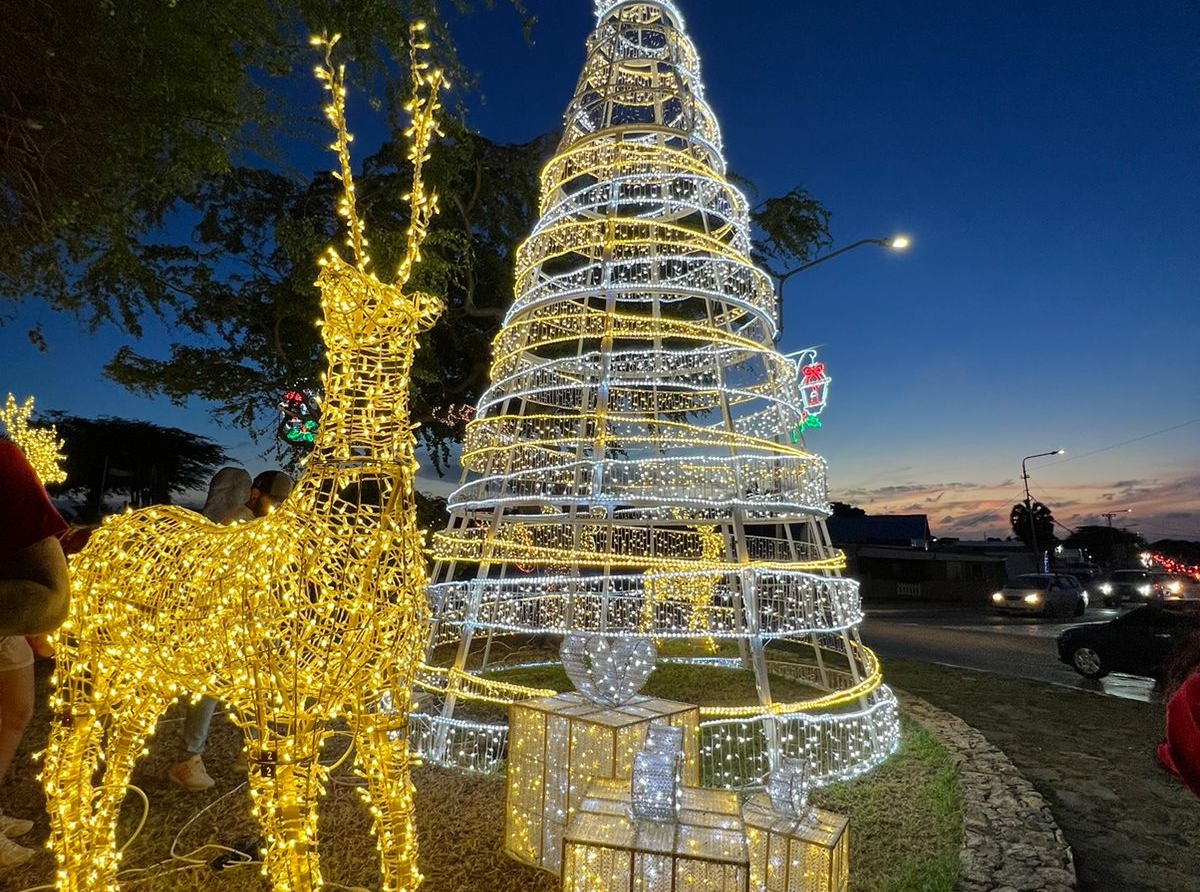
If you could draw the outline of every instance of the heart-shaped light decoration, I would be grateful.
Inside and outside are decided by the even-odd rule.
[[[560,654],[565,671],[577,690],[590,700],[601,705],[618,706],[630,701],[643,686],[656,665],[657,649],[652,639],[641,637],[623,637],[611,638],[601,635],[568,634],[564,639],[560,648]]]

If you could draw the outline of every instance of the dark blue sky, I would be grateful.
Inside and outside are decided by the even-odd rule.
[[[1193,2],[1090,0],[817,4],[801,2],[678,0],[699,54],[708,96],[721,124],[730,168],[756,183],[763,198],[802,184],[830,209],[836,245],[905,231],[915,242],[904,256],[868,246],[793,277],[786,290],[784,350],[819,344],[833,379],[824,428],[810,435],[809,446],[830,460],[831,496],[884,512],[928,513],[935,535],[1006,534],[1008,509],[1021,495],[1021,457],[1061,447],[1067,456],[1030,461],[1031,487],[1065,524],[1102,523],[1101,512],[1125,508],[1146,537],[1200,537],[1200,126],[1200,8]],[[495,141],[525,141],[557,125],[574,86],[593,18],[590,0],[526,0],[538,18],[532,47],[522,41],[517,16],[505,8],[463,19],[458,30],[461,53],[481,79],[468,122]],[[42,318],[55,347],[39,356],[25,344],[23,323],[0,329],[9,365],[8,390],[37,396],[39,408],[146,418],[206,432],[261,465],[242,433],[213,431],[201,405],[182,410],[129,396],[97,375],[121,337],[79,338],[69,322],[26,307],[19,322]],[[372,151],[370,110],[363,103],[351,110],[360,158]]]

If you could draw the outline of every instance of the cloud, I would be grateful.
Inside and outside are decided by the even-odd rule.
[[[1060,524],[1059,535],[1066,536],[1066,527],[1104,524],[1103,514],[1132,507],[1132,515],[1123,519],[1152,541],[1159,538],[1200,539],[1200,475],[1190,472],[1177,478],[1160,477],[1125,478],[1119,481],[1057,485],[1051,490],[1032,494],[1049,507]],[[1014,503],[1022,499],[1021,487],[1010,479],[1002,482],[936,481],[927,483],[907,481],[872,487],[861,486],[840,491],[834,498],[864,507],[871,514],[927,514],[936,507],[937,515],[931,519],[934,535],[954,535],[966,538],[1010,534],[1009,513]]]

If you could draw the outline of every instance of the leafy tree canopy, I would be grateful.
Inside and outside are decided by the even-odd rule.
[[[867,516],[867,512],[862,508],[838,501],[834,501],[830,503],[832,515],[838,517],[856,517]]]
[[[1146,542],[1140,534],[1120,528],[1103,525],[1082,525],[1063,541],[1063,547],[1085,549],[1097,562],[1108,565],[1124,560],[1146,548]]]
[[[436,59],[461,82],[465,74],[457,63],[446,28],[446,10],[469,11],[473,5],[491,7],[491,0],[152,0],[12,0],[4,6],[6,36],[0,58],[0,294],[11,298],[33,293],[94,322],[114,320],[136,333],[139,315],[155,305],[137,302],[137,290],[128,290],[110,300],[95,301],[96,288],[75,289],[75,280],[140,275],[139,239],[161,224],[177,199],[194,200],[212,176],[223,176],[254,155],[277,162],[276,138],[298,122],[286,114],[281,90],[294,66],[308,68],[307,36],[316,32],[343,34],[342,51],[364,78],[390,95],[404,78],[408,25],[419,18],[432,24]],[[317,108],[302,110],[310,120],[320,115]],[[508,2],[524,16],[520,0]]]
[[[784,195],[765,199],[754,207],[751,216],[755,228],[754,259],[775,277],[786,278],[796,271],[795,266],[813,258],[817,251],[827,248],[833,243],[828,229],[830,212],[804,188],[797,186]]]
[[[206,487],[212,475],[227,459],[224,449],[210,439],[175,428],[111,417],[90,419],[51,411],[43,420],[54,424],[64,442],[66,482],[48,489],[57,494],[82,497],[79,518],[91,520],[101,515],[104,494],[111,492],[125,494],[133,507],[169,503],[173,494]]]
[[[326,246],[337,241],[335,208],[339,185],[328,175],[302,185],[275,173],[240,168],[206,183],[193,205],[199,220],[185,243],[140,243],[133,247],[136,275],[98,278],[88,283],[97,301],[112,293],[171,312],[180,336],[166,357],[155,357],[124,347],[106,368],[110,377],[130,389],[148,395],[164,395],[180,405],[194,395],[213,402],[219,415],[259,437],[275,429],[277,403],[285,388],[319,388],[323,351],[314,321],[320,315],[315,262]],[[450,442],[459,438],[467,413],[486,382],[491,338],[512,295],[512,254],[535,216],[538,170],[552,147],[548,137],[520,146],[500,146],[449,123],[446,137],[426,166],[426,177],[438,192],[443,210],[434,220],[413,285],[446,298],[447,311],[423,341],[413,368],[412,412],[435,463],[445,465]],[[406,243],[408,170],[400,162],[405,146],[388,144],[366,161],[356,187],[376,266],[384,277],[394,269]]]
[[[297,123],[285,117],[279,87],[294,65],[310,59],[306,34],[321,30],[345,35],[339,47],[364,80],[385,84],[384,104],[395,133],[408,122],[397,119],[408,23],[418,17],[433,22],[435,46],[462,83],[445,30],[446,11],[494,6],[492,0],[281,0],[175,0],[69,0],[61,5],[19,0],[10,24],[21,51],[0,60],[0,192],[0,296],[34,295],[94,326],[111,321],[136,340],[111,359],[106,374],[132,391],[183,403],[195,396],[213,402],[217,417],[260,438],[276,429],[276,405],[286,388],[318,388],[322,369],[315,259],[335,242],[337,182],[327,173],[306,180],[282,170],[270,144]],[[536,218],[539,171],[557,139],[551,134],[523,145],[499,146],[450,120],[425,170],[442,203],[413,285],[445,296],[449,308],[418,352],[413,374],[413,414],[435,466],[442,469],[486,380],[492,338],[513,295],[512,255]],[[386,277],[403,250],[410,176],[399,137],[362,162],[357,190],[376,266]],[[752,211],[757,258],[789,266],[829,244],[828,212],[800,187],[761,202]],[[159,315],[176,335],[164,353],[136,343],[146,314]],[[507,3],[524,16],[520,0]],[[163,229],[168,211],[176,225]]]

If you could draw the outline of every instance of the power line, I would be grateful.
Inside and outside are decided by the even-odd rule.
[[[1041,467],[1049,467],[1059,464],[1077,460],[1114,449],[1182,428],[1195,423],[1200,422],[1200,418],[1194,418],[1187,421],[1124,441],[1084,453],[1055,461],[1047,463]]]

